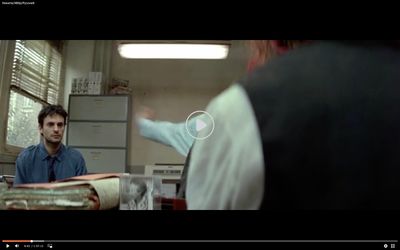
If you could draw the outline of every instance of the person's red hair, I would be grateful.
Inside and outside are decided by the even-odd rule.
[[[280,55],[287,52],[289,50],[296,47],[301,44],[307,40],[250,40],[248,44],[250,48],[250,56],[247,67],[248,72],[252,71],[256,68],[260,66],[265,64],[269,59],[276,55]]]

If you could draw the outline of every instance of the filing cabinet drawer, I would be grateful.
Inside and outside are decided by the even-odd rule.
[[[126,149],[108,149],[86,148],[74,148],[81,152],[85,160],[87,168],[89,173],[108,173],[112,172],[123,173],[125,172],[126,162]]]
[[[99,121],[126,121],[128,116],[128,104],[129,106],[128,96],[77,96],[71,95],[69,105],[69,120],[83,120],[90,121],[88,120]]]
[[[67,125],[69,126],[68,133],[68,140],[67,144],[71,146],[80,147],[78,146],[87,147],[126,147],[127,133],[127,123],[88,122],[71,122]]]

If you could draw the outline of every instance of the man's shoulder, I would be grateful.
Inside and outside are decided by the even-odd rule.
[[[38,146],[40,145],[32,145],[24,149],[19,153],[18,158],[23,158],[33,154],[38,150]]]
[[[223,120],[224,120],[231,116],[237,116],[238,109],[241,109],[243,100],[246,98],[246,93],[243,87],[240,83],[235,83],[221,93],[211,101],[207,108],[207,112],[211,113],[214,119],[219,119],[222,115]]]
[[[249,122],[254,122],[254,116],[253,109],[248,96],[244,88],[239,82],[235,82],[235,83],[225,90],[211,101],[207,108],[207,112],[213,117],[215,125],[215,130],[213,136],[217,136],[219,138],[222,136],[232,139],[237,137],[237,135],[245,131],[243,129],[248,127]]]
[[[28,162],[32,162],[33,158],[34,159],[36,154],[38,154],[39,150],[39,145],[32,145],[22,150],[19,154],[16,160],[18,163],[24,165],[24,163]]]

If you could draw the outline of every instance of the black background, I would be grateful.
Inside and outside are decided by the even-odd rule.
[[[303,2],[297,4],[285,2],[280,5],[268,3],[237,2],[223,3],[218,7],[215,3],[199,2],[174,4],[170,2],[150,2],[146,4],[137,1],[54,1],[37,0],[35,6],[0,6],[0,39],[47,39],[51,40],[88,39],[114,39],[118,40],[133,39],[186,39],[191,40],[280,39],[396,39],[400,37],[400,31],[394,10],[399,8],[387,6],[381,8],[375,5],[367,10],[365,4],[339,6],[338,3],[306,6]],[[377,239],[398,239],[399,211],[306,211],[276,212],[266,211],[0,211],[1,238],[5,239],[106,240],[167,240],[217,240],[278,240]]]

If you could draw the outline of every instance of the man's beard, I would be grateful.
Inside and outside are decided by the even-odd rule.
[[[52,140],[45,137],[44,138],[44,139],[46,143],[46,144],[50,144],[54,146],[57,146],[61,144],[62,139],[61,139],[57,141]]]

